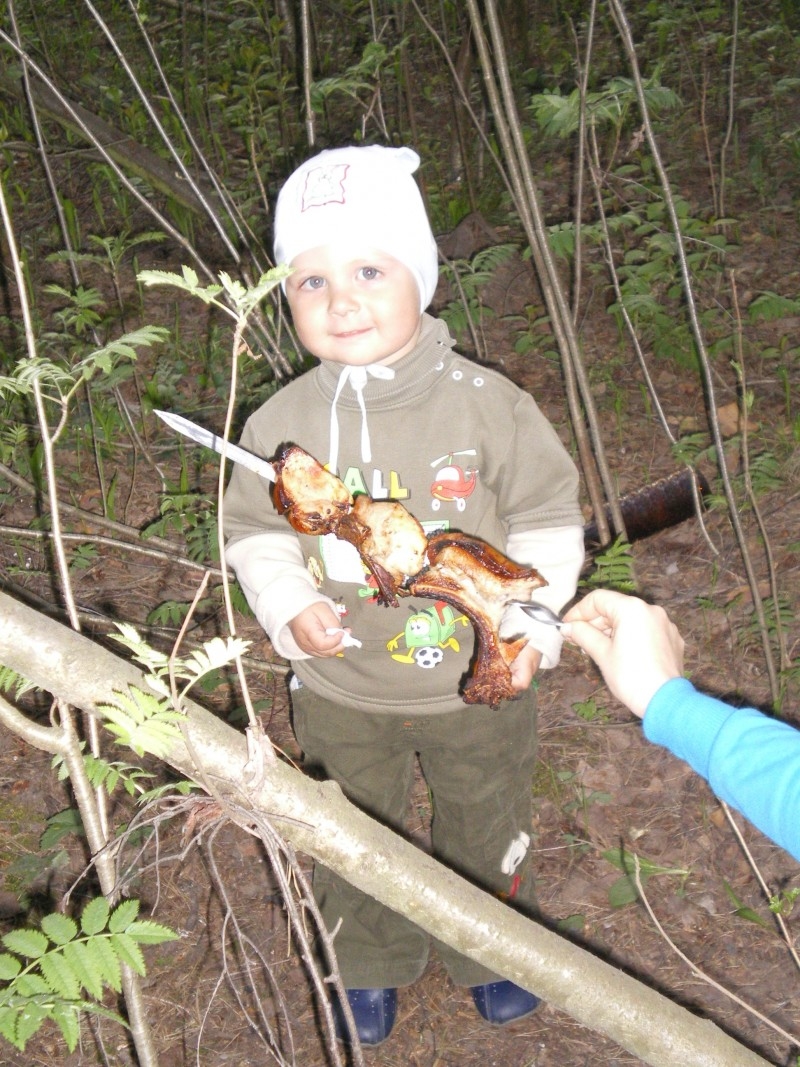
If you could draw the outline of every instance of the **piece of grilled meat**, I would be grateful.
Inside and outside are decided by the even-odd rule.
[[[509,602],[530,600],[533,590],[547,584],[537,570],[515,563],[482,540],[463,533],[439,533],[427,538],[419,522],[399,502],[375,500],[364,494],[353,498],[343,483],[297,445],[285,447],[273,462],[277,477],[274,489],[276,506],[298,532],[310,534],[330,533],[354,545],[375,579],[382,602],[396,607],[399,597],[411,596],[445,601],[467,616],[475,629],[477,645],[473,668],[462,694],[466,703],[496,706],[503,700],[515,697],[509,666],[524,645],[526,639],[506,640],[499,636],[500,622]]]

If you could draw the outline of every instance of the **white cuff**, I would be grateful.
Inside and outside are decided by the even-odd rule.
[[[559,613],[575,594],[578,579],[585,560],[584,536],[583,527],[575,526],[539,529],[509,534],[505,553],[515,561],[537,569],[549,584],[533,592],[532,599]],[[520,635],[527,637],[528,643],[542,653],[541,668],[550,669],[558,665],[563,641],[558,628],[531,620],[519,607],[509,607],[504,614],[500,629],[501,637]]]
[[[277,654],[288,659],[311,658],[295,643],[287,624],[307,607],[316,603],[326,603],[335,611],[334,601],[318,591],[306,567],[300,544],[294,534],[273,532],[254,535],[234,542],[226,547],[225,558],[234,571],[249,604],[270,640]]]

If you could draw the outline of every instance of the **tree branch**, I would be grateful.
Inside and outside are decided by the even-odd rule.
[[[649,1065],[669,1067],[766,1067],[767,1061],[737,1043],[709,1021],[702,1020],[646,986],[481,891],[354,807],[334,783],[314,781],[286,763],[271,764],[260,781],[245,783],[246,740],[230,726],[187,699],[187,743],[176,739],[164,761],[193,779],[213,781],[218,792],[243,809],[270,819],[289,842],[356,886],[469,957],[543,997],[587,1027],[605,1034]],[[97,705],[128,684],[145,684],[137,668],[59,624],[0,594],[0,661],[41,687],[97,716]]]

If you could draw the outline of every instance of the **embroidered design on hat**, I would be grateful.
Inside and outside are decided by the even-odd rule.
[[[351,164],[341,163],[316,167],[311,169],[307,175],[301,201],[301,213],[313,207],[318,207],[333,203],[345,204],[344,180]]]

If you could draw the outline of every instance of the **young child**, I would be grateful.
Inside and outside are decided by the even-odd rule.
[[[456,354],[445,323],[426,314],[439,278],[436,246],[414,175],[420,157],[409,149],[374,146],[326,150],[302,165],[289,177],[278,198],[275,216],[275,261],[293,266],[285,290],[297,335],[319,364],[275,394],[246,422],[242,446],[268,459],[286,442],[299,445],[340,477],[352,493],[399,500],[429,532],[451,528],[478,536],[516,561],[537,567],[549,584],[536,597],[557,611],[573,596],[584,555],[577,469],[531,397],[502,376]],[[395,609],[378,604],[374,584],[354,547],[334,537],[297,535],[275,510],[265,481],[237,465],[225,498],[226,557],[276,652],[292,661],[292,723],[308,769],[339,782],[349,799],[377,819],[403,832],[417,756],[433,801],[432,848],[439,861],[519,907],[533,906],[532,879],[528,861],[537,706],[530,685],[537,668],[557,665],[561,639],[555,628],[533,623],[517,608],[508,609],[503,630],[530,638],[511,668],[518,698],[495,709],[465,705],[458,691],[474,651],[474,636],[467,620],[445,603],[407,598]],[[337,958],[362,1043],[377,1044],[389,1035],[396,1013],[397,987],[413,983],[426,967],[429,947],[426,933],[318,865],[313,887],[327,925],[336,929]],[[468,986],[481,1016],[493,1023],[509,1022],[534,1010],[537,998],[442,944],[437,947],[454,984]]]

